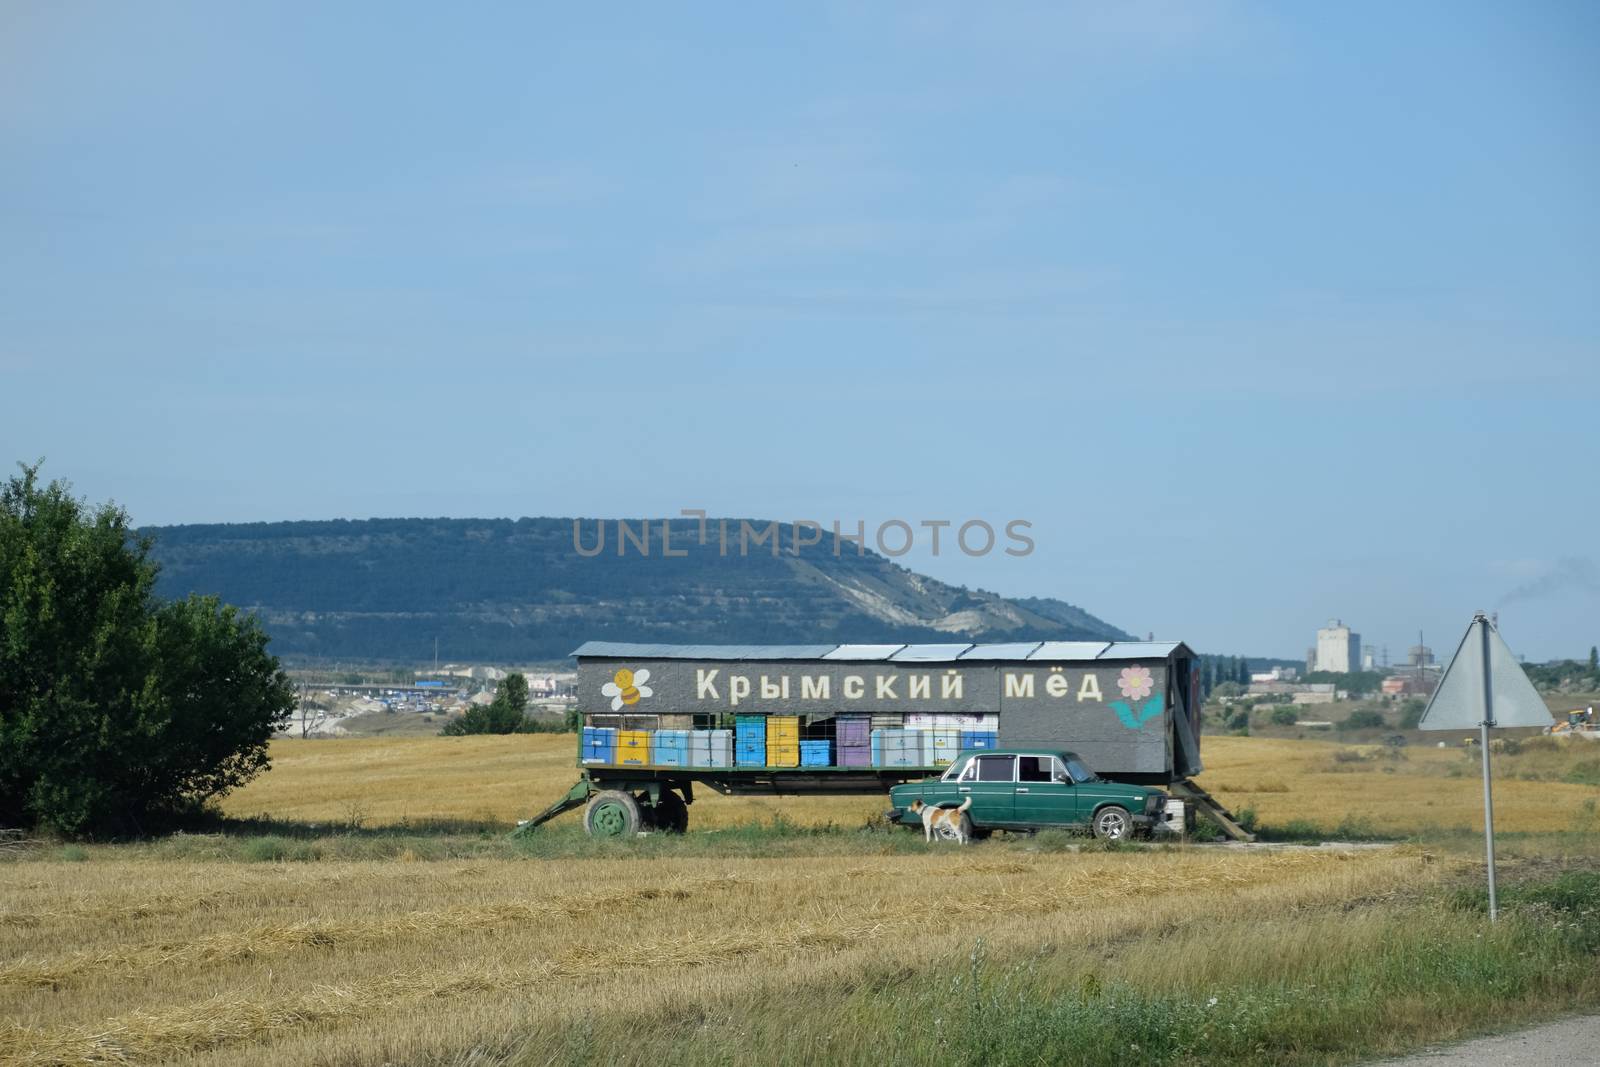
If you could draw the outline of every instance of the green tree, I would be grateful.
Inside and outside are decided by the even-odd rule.
[[[1408,697],[1400,703],[1400,711],[1399,728],[1404,729],[1417,729],[1427,703],[1419,697]]]
[[[480,734],[507,734],[532,731],[533,725],[527,717],[528,684],[524,675],[513,671],[500,683],[493,701],[487,705],[475,705],[445,726],[440,732],[442,736],[458,736]]]
[[[1270,720],[1276,726],[1293,726],[1298,720],[1298,713],[1291,706],[1281,706],[1271,711]]]
[[[256,620],[205,596],[163,604],[152,596],[157,566],[149,560],[150,541],[134,535],[125,512],[111,504],[93,507],[73,497],[64,481],[40,486],[36,464],[0,486],[0,825],[48,825],[72,836],[143,830],[156,818],[227,792],[268,766],[267,743],[294,707],[294,693]]]
[[[1588,664],[1590,673],[1593,674],[1600,673],[1600,646],[1592,646],[1589,652]]]

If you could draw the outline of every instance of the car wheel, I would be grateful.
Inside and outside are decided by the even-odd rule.
[[[1108,840],[1121,840],[1129,837],[1132,829],[1132,818],[1125,809],[1114,806],[1108,806],[1096,813],[1093,820],[1093,831],[1095,836]]]

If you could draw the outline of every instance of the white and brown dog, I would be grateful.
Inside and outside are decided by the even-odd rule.
[[[931,842],[936,832],[943,836],[952,837],[960,844],[966,844],[968,839],[964,814],[971,804],[971,799],[969,795],[958,808],[940,808],[927,805],[919,798],[913,801],[909,807],[911,813],[920,815],[925,833],[925,841]]]

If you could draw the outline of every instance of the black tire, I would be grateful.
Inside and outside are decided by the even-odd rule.
[[[990,828],[979,828],[971,826],[969,819],[968,826],[968,834],[970,839],[974,841],[980,841],[989,839],[994,831]]]
[[[585,809],[583,822],[585,830],[591,837],[632,837],[636,835],[643,822],[638,804],[633,796],[626,792],[615,790],[605,790],[592,797]]]
[[[934,828],[934,839],[941,841],[957,841],[958,837],[954,830],[945,822],[941,822]],[[961,832],[966,838],[971,839],[972,828],[970,819],[964,811],[959,817]]]
[[[1131,815],[1127,810],[1115,805],[1108,805],[1094,813],[1092,825],[1094,836],[1109,840],[1126,840],[1132,836],[1134,827]]]
[[[652,822],[658,830],[668,833],[681,834],[686,831],[689,817],[688,806],[677,792],[670,790],[662,790],[657,806],[653,809]]]

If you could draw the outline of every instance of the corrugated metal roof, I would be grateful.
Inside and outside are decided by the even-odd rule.
[[[1096,659],[1109,643],[1102,641],[1045,641],[1027,658],[1031,661],[1084,661]]]
[[[588,641],[570,654],[575,657],[633,659],[716,660],[820,660],[870,662],[951,662],[962,661],[1019,662],[1023,661],[1074,662],[1101,660],[1166,658],[1183,645],[1179,642],[1138,642],[1058,641],[979,644],[951,643],[916,644],[774,645],[687,645]]]
[[[820,659],[839,646],[831,644],[819,645],[685,645],[589,641],[570,654],[575,657],[592,657],[638,659],[740,660]]]
[[[902,644],[842,644],[820,658],[828,660],[867,661],[887,661],[897,652],[906,646]]]
[[[1180,642],[1115,642],[1098,655],[1098,659],[1130,659],[1163,658],[1179,647]]]
[[[976,644],[959,657],[962,661],[980,660],[989,661],[1005,661],[1014,662],[1027,660],[1032,652],[1040,647],[1041,641],[1027,642]]]
[[[741,658],[756,660],[809,660],[822,658],[839,646],[831,644],[821,645],[785,645],[749,646],[755,651]]]
[[[888,658],[895,662],[950,662],[959,659],[962,654],[973,646],[965,643],[954,643],[910,644]]]
[[[630,658],[675,658],[672,652],[689,646],[598,641],[588,641],[572,652],[571,656]]]

